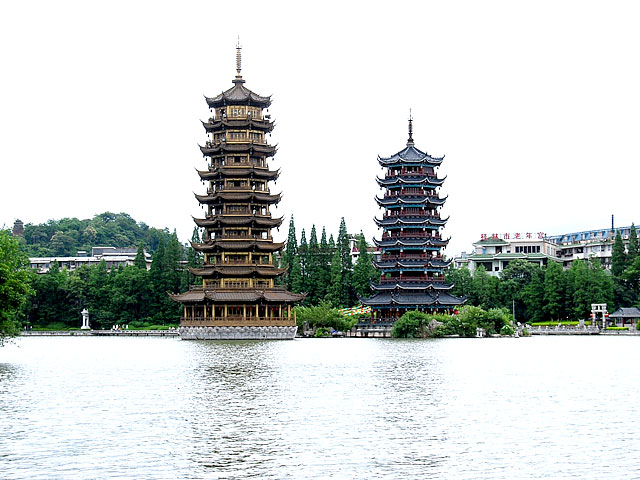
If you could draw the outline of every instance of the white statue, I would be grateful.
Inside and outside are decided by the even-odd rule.
[[[85,308],[81,311],[83,323],[81,329],[84,330],[90,329],[89,322],[89,314],[88,310]]]

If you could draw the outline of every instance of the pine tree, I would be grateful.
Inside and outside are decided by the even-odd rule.
[[[342,267],[342,295],[345,300],[345,304],[351,304],[355,299],[355,297],[352,282],[352,272],[353,268],[349,238],[344,217],[342,217],[340,224],[338,237],[336,246],[339,253]]]
[[[547,319],[554,320],[559,320],[562,308],[563,290],[563,271],[560,264],[552,261],[547,265],[544,277],[544,310]]]
[[[623,306],[629,306],[630,292],[627,283],[623,277],[623,274],[627,266],[627,257],[622,237],[620,231],[617,231],[612,252],[611,263],[611,273],[613,277],[614,291],[614,303],[616,308]]]
[[[289,275],[288,277],[291,284],[290,290],[295,293],[303,293],[304,286],[302,277],[300,263],[299,258],[297,255],[293,257],[291,266],[289,271]]]
[[[353,286],[356,294],[360,297],[368,297],[371,293],[370,283],[375,280],[378,275],[377,271],[372,262],[371,257],[367,249],[368,247],[364,236],[361,231],[358,237],[358,245],[359,255],[353,270]]]
[[[324,226],[323,227],[319,248],[320,252],[320,286],[318,294],[319,298],[324,299],[327,293],[331,277],[330,268],[331,258],[332,254],[327,239],[326,230]]]
[[[626,262],[628,266],[632,264],[635,259],[640,255],[640,245],[638,240],[637,231],[634,224],[632,223],[630,232],[629,237],[629,241],[627,258],[627,262]]]
[[[343,283],[342,270],[343,272],[339,251],[336,250],[332,258],[331,265],[331,278],[326,300],[334,307],[344,307],[346,303],[343,293],[343,289],[342,287]]]
[[[292,275],[293,259],[298,257],[298,247],[293,214],[290,219],[287,243],[282,257],[282,267],[288,269],[285,280],[285,283],[288,289],[295,292],[299,292],[294,289]],[[299,282],[300,278],[296,278],[294,281]]]
[[[308,245],[306,237],[305,229],[302,229],[301,234],[300,244],[298,248],[298,254],[297,256],[299,260],[301,276],[302,288],[303,292],[308,292]]]
[[[308,272],[307,281],[307,286],[308,294],[307,299],[308,303],[315,305],[322,299],[321,292],[322,275],[321,270],[321,258],[320,249],[317,238],[316,228],[313,224],[310,235],[307,256],[307,268]]]
[[[528,322],[537,322],[543,320],[544,310],[544,306],[545,270],[541,268],[537,268],[532,273],[531,280],[523,292],[523,301],[526,308],[526,315],[524,319]],[[560,302],[562,307],[564,304],[564,298],[562,298]],[[562,292],[564,295],[564,290]]]
[[[612,253],[612,260],[611,272],[614,277],[620,277],[624,271],[627,264],[624,243],[620,231],[617,231],[613,248]]]
[[[134,264],[137,268],[146,270],[146,261],[144,247],[144,241],[140,242],[134,262]]]

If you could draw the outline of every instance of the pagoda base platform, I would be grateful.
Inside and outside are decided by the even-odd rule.
[[[295,338],[298,326],[181,326],[178,330],[182,340],[291,340]]]

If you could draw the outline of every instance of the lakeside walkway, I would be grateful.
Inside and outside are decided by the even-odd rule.
[[[69,330],[67,331],[23,331],[19,334],[22,336],[121,336],[128,337],[151,336],[179,336],[178,330]]]
[[[531,335],[600,335],[623,336],[640,336],[640,331],[634,329],[628,330],[603,330],[598,327],[590,326],[579,327],[563,326],[547,327],[537,326],[539,327],[532,327],[527,329]]]

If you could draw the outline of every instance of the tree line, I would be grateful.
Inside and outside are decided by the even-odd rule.
[[[602,266],[598,259],[592,259],[588,261],[574,260],[570,269],[564,270],[560,264],[552,261],[542,267],[524,260],[517,259],[509,263],[499,277],[490,276],[482,266],[477,267],[472,274],[467,267],[452,269],[446,272],[447,281],[455,283],[451,294],[467,297],[467,305],[477,306],[485,310],[496,308],[503,308],[514,314],[515,320],[522,323],[533,322],[585,319],[590,316],[591,303],[606,303],[611,307],[614,303],[614,285],[611,275]]]
[[[333,307],[343,307],[352,306],[358,303],[358,297],[365,297],[371,294],[370,283],[377,280],[380,275],[372,264],[372,258],[369,252],[367,243],[362,232],[357,237],[358,258],[354,266],[352,259],[349,236],[344,218],[340,222],[336,241],[331,233],[328,239],[325,227],[323,226],[319,241],[316,226],[312,226],[308,240],[304,229],[302,229],[299,244],[297,238],[294,217],[291,216],[286,246],[281,256],[281,264],[287,271],[279,281],[291,291],[297,293],[307,293],[304,305],[318,306],[325,303]]]
[[[41,224],[35,224],[27,223],[24,227],[24,234],[21,238],[25,253],[30,257],[75,256],[78,251],[90,251],[93,246],[103,246],[126,247],[136,246],[143,242],[149,252],[155,252],[163,240],[167,244],[169,240],[170,233],[168,229],[159,229],[150,227],[143,222],[136,222],[129,214],[105,212],[97,215],[90,219],[65,218],[58,220],[50,220]]]

